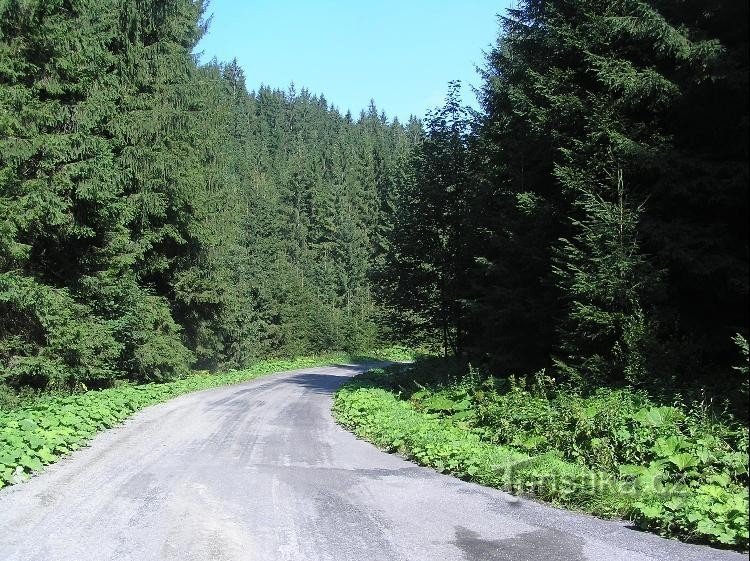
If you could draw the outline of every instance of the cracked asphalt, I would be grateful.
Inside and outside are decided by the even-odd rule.
[[[627,560],[698,561],[747,560],[745,555],[682,543],[635,530],[627,522],[603,520],[550,507],[436,473],[379,450],[338,427],[330,415],[331,395],[346,378],[364,370],[364,366],[341,365],[282,373],[243,384],[190,394],[139,412],[121,426],[101,433],[89,444],[26,482],[0,491],[0,561],[241,561],[440,561]]]

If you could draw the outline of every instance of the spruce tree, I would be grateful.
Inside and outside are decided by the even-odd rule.
[[[582,186],[577,196],[575,206],[582,219],[573,219],[574,238],[561,240],[553,267],[562,293],[566,295],[568,306],[565,316],[560,323],[561,348],[565,355],[555,361],[558,368],[577,383],[603,383],[614,381],[642,384],[648,381],[646,349],[655,335],[642,302],[643,296],[655,288],[657,277],[646,257],[642,254],[638,237],[638,224],[644,208],[629,201],[625,189],[622,171],[618,170],[611,179],[613,186],[599,186],[595,191]]]
[[[407,323],[403,326],[412,337],[440,343],[444,353],[458,354],[463,348],[462,300],[468,254],[466,250],[467,231],[465,222],[470,198],[467,164],[467,141],[468,129],[466,110],[461,106],[459,97],[460,83],[451,83],[444,107],[428,115],[424,138],[414,154],[413,175],[399,194],[397,215],[390,245],[389,265],[382,274],[389,278],[383,286],[388,295],[389,304],[395,314],[407,314]]]
[[[13,383],[64,387],[79,384],[107,384],[116,374],[116,361],[123,347],[116,337],[116,323],[97,314],[90,301],[109,297],[112,273],[128,265],[133,251],[124,225],[129,209],[117,182],[110,143],[101,128],[116,110],[113,100],[118,83],[111,73],[116,62],[110,49],[114,41],[114,16],[96,2],[70,4],[14,1],[0,4],[0,376]]]

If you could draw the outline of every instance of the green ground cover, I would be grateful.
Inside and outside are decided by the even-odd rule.
[[[631,388],[600,388],[588,393],[555,386],[554,381],[542,374],[530,379],[484,377],[445,362],[425,361],[372,372],[349,381],[336,394],[333,412],[341,424],[386,450],[399,452],[417,462],[469,480],[601,516],[631,518],[639,527],[672,537],[738,549],[748,549],[748,428],[706,405],[674,403],[668,407]]]
[[[116,425],[140,409],[189,392],[248,381],[275,372],[336,363],[347,363],[371,360],[403,360],[411,357],[409,350],[395,347],[370,352],[360,356],[338,353],[289,359],[264,360],[244,369],[215,374],[205,372],[196,372],[189,376],[168,382],[137,385],[129,384],[97,391],[89,391],[72,395],[41,395],[23,400],[19,407],[8,410],[0,410],[0,488],[23,480],[33,473],[86,443],[96,432]]]

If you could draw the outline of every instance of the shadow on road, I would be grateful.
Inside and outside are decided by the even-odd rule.
[[[310,390],[316,393],[326,395],[332,395],[340,385],[351,377],[348,375],[329,374],[313,373],[305,373],[296,375],[285,379],[284,383],[297,385]]]
[[[316,393],[326,395],[332,395],[347,379],[351,378],[354,374],[321,373],[302,373],[284,379],[284,383],[294,384],[309,389]],[[354,364],[332,364],[331,367],[350,369],[348,370],[356,369],[359,373],[364,372],[370,369],[385,366],[391,364],[390,362],[374,361]]]

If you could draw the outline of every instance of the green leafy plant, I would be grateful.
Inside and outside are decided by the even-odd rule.
[[[499,379],[471,373],[462,378],[455,363],[429,360],[357,377],[337,392],[333,411],[340,423],[386,449],[396,450],[420,463],[457,476],[597,514],[631,517],[642,527],[669,536],[742,549],[747,547],[748,429],[730,418],[708,412],[704,406],[664,406],[653,402],[645,393],[629,389],[598,389],[586,395],[557,385],[542,373],[530,379],[516,378]]]
[[[229,384],[244,382],[270,373],[366,358],[370,360],[378,359],[382,356],[377,350],[364,357],[353,357],[343,353],[306,357],[262,361],[246,369],[215,374],[200,371],[181,379],[170,382],[123,386],[69,396],[42,396],[26,403],[20,408],[0,412],[0,487],[20,481],[66,454],[79,447],[99,431],[116,425],[138,410],[186,393]]]

